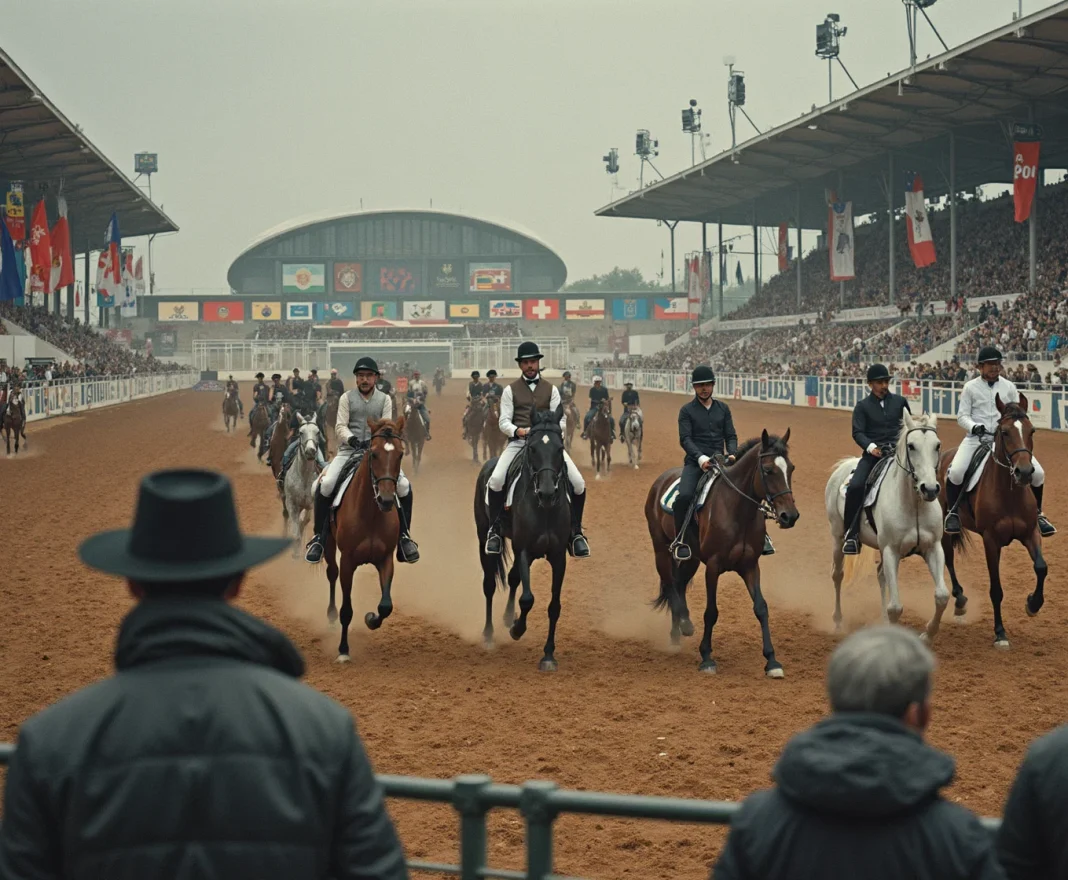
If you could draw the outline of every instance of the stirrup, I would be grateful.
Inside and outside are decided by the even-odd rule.
[[[572,537],[569,546],[569,551],[572,556],[576,558],[588,558],[591,554],[588,542],[584,534],[580,531]]]
[[[670,547],[673,558],[677,561],[689,561],[692,557],[692,550],[685,541],[676,541]]]
[[[490,530],[487,536],[484,548],[484,552],[488,555],[500,555],[503,551],[503,538],[498,532],[495,525]]]
[[[951,511],[946,517],[944,523],[944,532],[947,534],[960,534],[961,530],[961,526],[959,516],[955,511]]]
[[[1041,510],[1038,514],[1038,524],[1042,537],[1049,537],[1057,533],[1057,530]]]
[[[844,541],[842,549],[843,555],[849,555],[854,556],[860,554],[860,548],[858,538],[851,536],[847,536]]]
[[[764,543],[761,555],[766,556],[774,555],[776,551],[770,537],[766,534],[764,539]]]
[[[319,535],[314,535],[307,545],[306,550],[305,561],[315,564],[321,561],[325,551],[325,548]]]
[[[420,557],[418,546],[408,535],[402,534],[398,540],[397,549],[397,560],[404,563],[414,563],[418,561]]]

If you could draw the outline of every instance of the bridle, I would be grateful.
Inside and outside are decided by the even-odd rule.
[[[904,456],[905,460],[905,465],[901,464],[896,449],[893,460],[896,465],[907,472],[915,484],[918,483],[918,477],[913,463],[911,460],[910,451],[908,447],[908,436],[912,433],[917,431],[922,432],[932,432],[937,433],[937,429],[930,426],[921,426],[908,429],[903,438],[905,446]]]
[[[395,476],[389,474],[379,477],[375,472],[369,461],[371,455],[367,454],[365,458],[372,483],[374,499],[377,503],[381,501],[379,487],[380,483],[388,482],[393,483],[396,490],[400,474],[400,465]],[[401,449],[401,459],[403,459],[404,451],[404,438],[394,433],[391,427],[373,432],[367,442],[366,452],[371,453],[371,442],[376,439],[381,439],[399,444]]]
[[[555,504],[566,468],[544,467],[535,470],[530,450],[533,444],[531,439],[535,433],[555,433],[561,437],[561,451],[563,447],[562,431],[557,423],[541,422],[531,428],[530,432],[526,437],[526,444],[524,450],[524,468],[530,476],[532,486],[536,485],[537,478],[541,473],[548,472],[553,474],[553,492],[548,502],[544,501],[540,493],[535,493],[538,506],[543,507],[551,506]]]
[[[992,460],[998,465],[1009,471],[1015,467],[1014,459],[1017,454],[1026,453],[1033,456],[1033,452],[1025,446],[1010,451],[1006,449],[1003,440],[1000,444],[1004,460],[998,457],[999,439],[1000,430],[998,430],[990,442]],[[1012,421],[1030,421],[1027,415],[1021,411],[1018,417],[1015,413],[1006,415],[999,419],[998,428],[1005,422]],[[982,437],[979,442],[986,443]]]
[[[774,499],[793,493],[787,481],[787,488],[779,492],[771,493],[768,489],[766,476],[763,470],[763,459],[777,457],[783,454],[777,451],[759,452],[757,470],[760,476],[763,495],[763,499],[757,499],[741,489],[731,481],[722,464],[716,459],[716,466],[724,482],[742,497],[756,505],[761,512],[769,519],[775,519],[776,515],[774,511]]]

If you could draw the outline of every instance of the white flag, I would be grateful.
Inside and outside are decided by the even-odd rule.
[[[829,207],[829,240],[830,276],[832,281],[850,280],[854,278],[854,234],[851,202],[834,202]]]

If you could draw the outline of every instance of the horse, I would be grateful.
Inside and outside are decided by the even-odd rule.
[[[320,432],[326,443],[326,455],[330,458],[337,450],[336,437],[335,433],[336,429],[337,413],[340,396],[336,391],[329,391],[325,400],[319,407],[316,418]]]
[[[479,440],[484,429],[486,418],[486,408],[481,400],[472,400],[463,424],[465,435],[472,448],[472,460],[476,463],[480,462],[478,451]]]
[[[571,505],[568,493],[563,438],[559,423],[563,415],[559,406],[555,412],[537,412],[519,460],[520,468],[511,510],[502,523],[502,536],[510,539],[514,561],[506,576],[509,593],[503,620],[514,640],[520,639],[526,631],[528,615],[535,601],[530,586],[530,565],[535,559],[546,558],[552,569],[551,599],[548,606],[549,630],[539,671],[553,672],[559,667],[555,658],[555,634],[561,608],[560,598],[566,567],[567,550],[571,533]],[[484,548],[490,525],[486,499],[487,483],[497,460],[491,458],[481,469],[475,486],[474,509],[486,607],[483,637],[486,647],[492,647],[494,630],[492,619],[493,596],[497,587],[505,588],[507,554],[487,555]],[[520,582],[523,588],[519,601],[520,615],[515,617],[515,595]]]
[[[404,415],[395,421],[367,419],[371,434],[368,449],[360,463],[324,537],[324,553],[330,590],[330,602],[326,613],[330,624],[339,619],[335,603],[335,587],[340,571],[342,595],[340,618],[342,629],[337,663],[349,663],[348,628],[353,616],[351,596],[353,578],[358,565],[371,564],[378,570],[381,594],[376,613],[368,612],[363,619],[370,630],[377,630],[392,612],[391,588],[394,571],[394,558],[400,534],[400,519],[396,509],[396,492],[404,449]],[[338,549],[341,555],[340,569],[336,557]]]
[[[580,422],[581,417],[577,408],[572,398],[565,398],[563,403],[565,418],[564,438],[565,444],[565,449],[570,455],[576,426]]]
[[[595,479],[601,479],[602,469],[605,474],[609,474],[611,463],[611,427],[610,423],[611,405],[610,399],[603,399],[599,403],[587,429],[587,434],[589,438],[591,463],[595,469]]]
[[[942,548],[943,518],[940,506],[933,503],[940,493],[937,472],[941,446],[937,431],[937,417],[925,413],[916,419],[905,409],[901,430],[879,492],[878,502],[870,512],[872,523],[861,513],[860,539],[864,545],[880,550],[880,561],[877,568],[884,618],[897,624],[902,612],[898,586],[898,569],[901,559],[916,554],[923,557],[934,581],[935,610],[922,635],[928,641],[934,641],[949,599],[944,577],[945,556]],[[836,463],[825,489],[825,507],[830,526],[832,545],[832,578],[835,590],[834,624],[840,630],[842,618],[840,599],[844,557],[842,550],[845,533],[843,487],[860,459],[851,456]]]
[[[224,417],[224,424],[228,433],[232,430],[236,430],[239,414],[239,410],[237,398],[237,392],[228,389],[225,394],[222,409]]]
[[[11,456],[11,436],[14,432],[14,439],[15,455],[20,452],[20,438],[26,441],[26,445],[28,449],[28,440],[25,434],[25,426],[20,405],[22,399],[21,392],[15,391],[7,394],[7,405],[1,426],[5,436],[6,454]]]
[[[499,457],[505,446],[507,439],[499,428],[500,410],[500,399],[494,394],[487,402],[485,422],[482,433],[483,455],[486,460]]]
[[[274,430],[271,436],[269,448],[269,457],[272,473],[276,481],[281,473],[283,454],[290,441],[290,423],[293,411],[289,403],[284,401],[280,404]]]
[[[406,419],[405,438],[411,451],[414,473],[418,474],[427,433],[425,424],[418,406],[419,401],[406,400],[404,406],[403,413]]]
[[[445,378],[443,373],[439,372],[435,372],[433,379],[433,385],[437,396],[441,396],[443,388],[445,384]]]
[[[661,497],[681,472],[681,467],[663,472],[653,483],[646,499],[645,512],[661,588],[653,606],[657,609],[670,608],[672,645],[680,644],[680,635],[691,636],[694,632],[684,594],[700,563],[704,561],[707,601],[700,651],[702,659],[698,667],[701,672],[714,673],[718,670],[712,655],[711,632],[718,619],[717,588],[719,575],[730,570],[740,574],[752,600],[754,613],[760,623],[766,677],[782,678],[785,672],[775,656],[769,629],[767,603],[761,592],[759,562],[764,545],[766,510],[782,528],[793,528],[799,516],[793,496],[790,478],[795,468],[788,457],[789,428],[780,439],[764,430],[759,438],[750,439],[738,449],[736,463],[722,469],[703,506],[694,516],[699,537],[697,551],[688,561],[674,563],[670,547],[675,536],[674,515],[661,509]]]
[[[283,519],[286,530],[296,541],[293,546],[293,557],[298,558],[303,544],[303,533],[308,520],[312,515],[316,482],[319,473],[316,458],[321,436],[318,426],[314,420],[305,418],[298,414],[297,418],[300,424],[297,434],[299,446],[285,477],[283,496]]]
[[[1021,392],[1018,403],[1003,403],[997,395],[995,401],[999,414],[999,423],[991,441],[984,441],[991,449],[989,456],[993,465],[985,468],[973,493],[961,493],[958,513],[962,527],[960,535],[943,534],[942,545],[951,579],[956,615],[963,615],[967,599],[955,571],[955,550],[966,550],[965,529],[982,535],[990,581],[989,593],[994,613],[994,646],[1003,650],[1011,647],[1002,622],[1001,607],[1003,592],[1000,576],[1001,549],[1016,540],[1027,549],[1037,579],[1035,591],[1026,597],[1027,616],[1036,616],[1044,604],[1044,584],[1047,574],[1047,565],[1043,556],[1037,504],[1029,488],[1034,468],[1032,464],[1034,428],[1028,417],[1028,399]],[[945,480],[955,449],[943,453],[939,469],[942,508],[946,510]]]
[[[638,414],[636,405],[627,405],[626,410],[625,423],[621,433],[627,446],[629,463],[637,470],[642,456],[643,428],[642,417]]]
[[[259,445],[257,452],[257,459],[261,460],[266,451],[266,444],[265,435],[270,419],[267,405],[261,402],[255,404],[250,414],[250,429],[249,433],[250,447],[256,448],[258,439]]]

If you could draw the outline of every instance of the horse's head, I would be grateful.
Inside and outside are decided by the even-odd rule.
[[[371,435],[367,457],[376,502],[381,510],[389,511],[394,505],[402,458],[404,453],[403,434],[406,418],[402,416],[394,421],[386,419],[376,420],[368,418],[367,423],[371,430]]]
[[[788,443],[791,432],[789,428],[782,437],[771,435],[764,428],[760,440],[759,463],[758,467],[759,479],[756,491],[762,491],[765,502],[772,508],[777,523],[783,528],[792,528],[799,517],[791,487],[791,478],[795,467],[789,459]]]
[[[598,411],[607,417],[610,415],[612,410],[611,405],[611,398],[604,398],[599,402]]]
[[[297,438],[299,444],[298,449],[305,460],[314,460],[318,451],[321,435],[317,424],[313,417],[306,419],[298,413],[297,418],[300,425]]]
[[[539,504],[550,503],[559,489],[564,472],[564,443],[560,425],[563,414],[562,406],[553,411],[535,411],[533,424],[526,438],[527,464],[530,471]]]
[[[1018,403],[1003,403],[998,395],[994,396],[999,415],[999,421],[994,440],[994,456],[996,461],[1009,468],[1016,485],[1030,485],[1034,474],[1033,451],[1033,438],[1035,429],[1028,416],[1029,402],[1025,395],[1020,393]]]
[[[916,491],[925,501],[931,502],[937,499],[940,491],[937,473],[941,450],[941,444],[937,432],[937,416],[925,412],[916,419],[906,409],[903,414],[902,426],[896,447],[895,455],[897,463],[907,471],[913,480]]]

